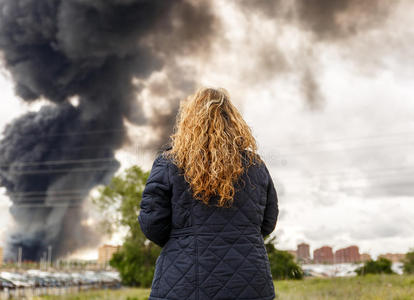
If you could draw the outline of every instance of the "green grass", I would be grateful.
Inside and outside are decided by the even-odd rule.
[[[149,289],[137,288],[123,288],[118,290],[105,290],[87,291],[81,292],[77,294],[57,296],[46,296],[35,298],[37,300],[53,300],[57,299],[62,300],[143,300],[148,298],[150,291]]]
[[[300,281],[275,281],[275,287],[278,300],[322,300],[326,299],[333,300],[339,299],[354,300],[410,300],[414,299],[414,276],[386,275],[368,275],[364,277],[336,278],[311,278]],[[75,300],[115,299],[120,300],[143,300],[148,298],[149,293],[149,289],[126,288],[119,290],[105,290],[85,292],[76,295],[60,296],[46,296],[37,299],[46,299],[50,300],[54,299]]]
[[[322,300],[327,299],[331,300],[342,299],[381,300],[410,300],[414,299],[414,276],[386,275],[369,275],[362,277],[334,278],[318,278],[306,279],[302,281],[281,281],[275,282],[276,291],[278,295],[277,299],[286,300]]]

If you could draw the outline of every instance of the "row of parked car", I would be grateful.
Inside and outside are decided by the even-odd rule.
[[[53,288],[76,286],[88,286],[98,285],[111,287],[120,285],[120,280],[118,272],[106,271],[92,271],[76,272],[72,273],[68,272],[49,272],[38,270],[29,270],[24,272],[0,272],[0,290],[22,288],[42,288],[55,287]]]

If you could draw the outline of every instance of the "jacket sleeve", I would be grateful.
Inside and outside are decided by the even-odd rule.
[[[261,228],[261,232],[263,236],[266,236],[273,232],[276,226],[278,216],[279,212],[278,207],[278,200],[277,195],[272,178],[266,166],[265,165],[265,170],[267,174],[267,197],[263,220]]]
[[[169,178],[168,162],[161,155],[156,158],[154,162],[143,192],[138,219],[141,229],[145,236],[150,240],[162,247],[165,245],[169,238],[171,227],[171,188]]]

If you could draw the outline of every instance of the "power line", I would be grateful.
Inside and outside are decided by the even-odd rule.
[[[390,133],[382,135],[374,135],[347,137],[329,140],[314,140],[306,141],[299,143],[291,143],[283,145],[283,144],[278,145],[278,147],[282,147],[301,146],[305,146],[311,144],[323,144],[327,143],[327,144],[336,142],[347,141],[357,140],[374,139],[378,139],[391,137],[400,136],[413,135],[414,137],[414,132],[396,132],[394,133]]]
[[[12,204],[20,208],[22,207],[33,208],[50,208],[59,207],[72,208],[81,207],[84,205],[75,203],[65,204],[54,203],[40,204],[36,204],[26,203],[24,204]]]
[[[324,187],[326,188],[325,189],[336,192],[339,191],[357,191],[370,189],[375,188],[401,188],[405,187],[412,188],[414,194],[414,187],[412,183],[410,182],[395,182],[393,183],[385,183],[377,184],[361,185],[343,184],[339,186],[335,187],[329,185]],[[292,192],[288,192],[292,186],[292,185],[285,185],[284,184],[284,189],[289,193],[287,194],[292,194]],[[297,189],[297,185],[293,185],[296,190]],[[293,193],[294,194],[298,194],[302,195],[302,193]],[[278,188],[277,183],[276,184],[276,188]],[[300,186],[305,188],[307,186]]]
[[[287,153],[283,154],[283,153],[277,155],[275,155],[280,157],[301,156],[309,154],[313,154],[331,152],[340,152],[347,151],[362,150],[374,148],[378,148],[379,146],[384,147],[390,147],[397,146],[397,148],[403,146],[409,146],[414,144],[414,140],[413,142],[409,143],[406,142],[402,143],[378,145],[372,145],[368,146],[366,145],[362,145],[358,147],[345,148],[337,149],[321,149],[314,151],[301,152],[293,153]]]
[[[80,193],[88,192],[91,190],[89,189],[74,189],[72,190],[57,190],[37,191],[33,191],[17,192],[9,193],[8,195],[20,196],[29,195],[43,195],[41,194],[53,195],[68,194],[75,193],[73,194]]]
[[[364,175],[374,173],[393,172],[397,171],[410,172],[414,171],[414,166],[400,166],[398,167],[386,168],[364,169],[360,169],[353,171],[337,171],[325,172],[314,174],[311,173],[298,175],[288,176],[281,175],[282,178],[301,178],[304,176],[315,178],[335,176],[352,176],[359,173],[363,173]]]
[[[414,188],[414,182],[410,181],[413,176],[407,176],[414,172],[414,171],[410,171],[410,173],[402,175],[386,174],[375,174],[367,176],[363,176],[351,178],[338,178],[327,177],[327,178],[320,177],[310,178],[305,178],[300,180],[296,180],[292,181],[280,179],[281,180],[275,180],[275,183],[281,183],[288,186],[300,186],[307,185],[324,184],[328,185],[337,184],[357,184],[362,182],[368,184],[375,184],[373,183],[382,184],[386,184],[393,183],[398,180],[405,182],[411,182]]]
[[[322,183],[330,184],[331,183],[335,183],[340,182],[338,183],[349,182],[355,182],[363,180],[368,181],[370,181],[382,179],[396,179],[401,180],[399,179],[405,180],[413,177],[406,177],[409,175],[414,172],[412,171],[411,170],[410,174],[406,174],[405,176],[396,176],[392,174],[376,174],[368,176],[362,177],[364,176],[352,178],[340,178],[340,181],[338,181],[338,178],[322,178],[324,177],[308,178],[291,181],[277,180],[280,182],[291,185],[310,184],[314,184],[316,179]]]
[[[112,144],[108,143],[109,144],[104,144],[92,146],[81,146],[65,147],[65,149],[109,149],[113,150],[115,148],[113,147],[120,146],[116,144]]]
[[[46,134],[42,135],[42,134],[35,136],[42,137],[49,137],[64,136],[83,135],[103,134],[105,134],[109,132],[120,132],[127,131],[127,129],[125,128],[121,128],[117,129],[113,129],[95,130],[86,131],[74,132],[57,133],[51,134]]]
[[[46,196],[32,196],[30,197],[24,196],[12,198],[14,202],[29,201],[43,201],[46,199],[49,201],[57,201],[76,200],[83,200],[86,196],[85,194],[85,197],[79,197],[81,196],[76,197],[69,195],[65,195],[67,196],[63,196],[55,197],[57,196],[52,197]]]
[[[16,205],[27,204],[51,205],[56,204],[66,204],[81,203],[87,198],[85,197],[76,197],[56,198],[47,198],[47,202],[45,197],[36,197],[38,198],[32,197],[21,197],[21,198],[17,200],[13,200],[12,203]]]
[[[86,163],[95,162],[110,161],[114,161],[118,162],[119,161],[112,157],[111,158],[107,157],[109,158],[97,158],[75,159],[69,159],[42,161],[28,161],[18,162],[10,164],[4,164],[0,165],[0,167],[8,167],[13,166],[13,167],[17,166],[22,167],[27,166],[48,165],[57,165],[75,163]]]
[[[10,174],[19,175],[38,174],[61,173],[84,173],[95,172],[106,171],[115,170],[112,168],[74,168],[72,169],[68,169],[40,170],[20,171],[11,171],[7,173]]]

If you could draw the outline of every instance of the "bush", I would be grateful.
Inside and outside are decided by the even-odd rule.
[[[414,249],[412,250],[406,254],[405,258],[403,262],[403,270],[405,274],[414,274]]]
[[[122,279],[122,283],[129,286],[150,287],[151,285],[155,269],[155,262],[160,253],[161,248],[152,243],[144,247],[138,243],[127,239],[121,248],[122,249],[113,255],[110,261],[110,265],[118,270]]]
[[[293,255],[286,251],[276,249],[273,243],[273,239],[272,239],[266,243],[266,248],[269,258],[272,276],[274,280],[287,279],[302,279],[304,274],[301,268],[295,261]]]
[[[392,274],[394,273],[391,268],[392,264],[393,263],[389,260],[385,258],[380,258],[376,260],[377,261],[371,260],[367,261],[363,266],[355,270],[355,271],[358,275],[375,274]]]

